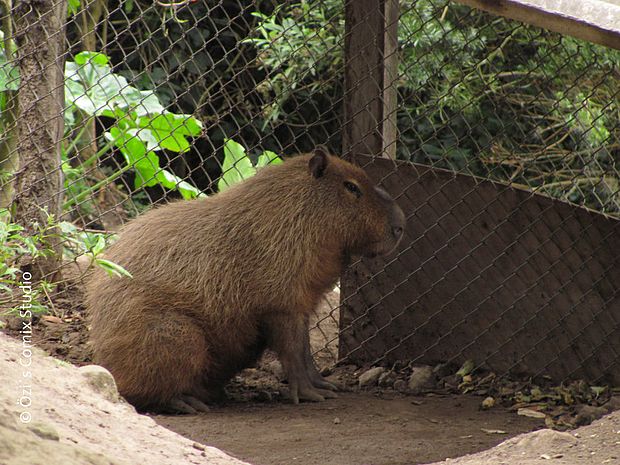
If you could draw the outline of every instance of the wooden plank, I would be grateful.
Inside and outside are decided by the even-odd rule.
[[[359,157],[373,181],[379,182],[394,196],[408,218],[406,236],[397,253],[383,259],[365,259],[353,265],[341,279],[341,304],[339,358],[361,365],[382,361],[411,360],[430,364],[449,361],[459,364],[470,358],[496,372],[551,376],[558,381],[573,377],[620,384],[620,250],[620,221],[607,216],[524,190],[456,173],[409,163],[389,160]]]
[[[343,157],[355,160],[356,154],[364,154],[374,156],[395,156],[397,132],[396,121],[397,90],[394,82],[397,77],[398,58],[397,52],[398,0],[348,0],[345,5],[345,86],[343,142]]]
[[[498,15],[516,20],[546,29],[620,50],[620,3],[615,0],[585,0],[577,1],[555,0],[456,0],[460,3]]]
[[[398,136],[397,121],[398,94],[397,87],[399,54],[398,56],[398,33],[399,11],[399,0],[386,0],[385,5],[384,57],[383,92],[383,96],[382,117],[383,121],[382,130],[382,155],[387,158],[396,159],[396,152]]]

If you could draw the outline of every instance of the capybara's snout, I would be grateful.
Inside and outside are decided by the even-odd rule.
[[[392,197],[383,189],[379,187],[374,187],[387,216],[386,226],[383,239],[377,248],[375,255],[385,255],[391,253],[398,245],[403,238],[406,224],[405,214]]]

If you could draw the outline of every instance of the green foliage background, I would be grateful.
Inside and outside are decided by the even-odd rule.
[[[79,209],[85,223],[96,220],[97,207],[89,204],[92,194],[111,182],[120,187],[127,210],[172,196],[194,197],[219,190],[226,149],[228,139],[242,144],[253,166],[265,150],[284,156],[310,150],[319,142],[339,152],[342,129],[344,2],[339,0],[179,2],[174,8],[146,0],[118,0],[105,3],[106,12],[96,27],[97,50],[82,51],[78,15],[85,2],[73,0],[69,10],[66,117],[68,130],[64,168],[67,176],[67,210]],[[618,160],[620,156],[620,52],[486,14],[443,0],[400,1],[398,105],[398,157],[518,185],[615,215],[620,213]],[[93,117],[97,121],[98,157],[76,163],[73,140]],[[0,90],[14,90],[18,78],[4,54],[0,52]],[[95,163],[104,168],[105,178],[88,176]]]
[[[620,154],[619,103],[620,52],[486,14],[447,1],[402,1],[399,27],[400,59],[398,126],[398,157],[517,184],[612,214],[620,213],[618,162]],[[196,2],[176,10],[176,20],[149,2],[137,0],[129,12],[120,3],[108,19],[120,33],[104,47],[123,74],[141,88],[152,88],[172,111],[197,115],[205,124],[204,138],[197,144],[198,152],[187,156],[188,164],[202,167],[190,175],[194,183],[207,190],[222,168],[208,156],[213,152],[221,162],[226,137],[243,142],[252,157],[266,149],[285,155],[309,150],[317,143],[326,143],[337,152],[340,147],[342,122],[344,9],[340,0],[316,0],[285,2],[251,1]],[[137,43],[141,45],[135,53],[126,52]]]

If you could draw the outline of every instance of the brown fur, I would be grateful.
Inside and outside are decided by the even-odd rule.
[[[402,212],[385,192],[376,189],[362,170],[317,148],[314,154],[298,156],[279,165],[263,168],[252,178],[206,199],[178,202],[154,209],[127,224],[119,238],[106,253],[107,258],[121,265],[133,274],[133,278],[110,278],[98,269],[87,284],[87,304],[91,321],[91,336],[96,361],[109,369],[115,377],[120,391],[130,402],[141,408],[164,406],[185,394],[205,401],[237,372],[254,362],[266,347],[273,349],[279,356],[289,380],[293,401],[301,398],[320,400],[325,392],[316,389],[329,386],[316,372],[309,356],[307,320],[322,295],[333,287],[351,255],[378,255],[393,249],[400,238],[405,221]],[[362,193],[359,197],[345,187],[344,182],[356,183]]]

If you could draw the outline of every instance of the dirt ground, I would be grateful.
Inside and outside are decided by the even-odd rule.
[[[219,448],[233,456],[256,465],[294,464],[349,465],[387,465],[429,463],[486,450],[511,437],[546,427],[543,419],[520,416],[499,404],[488,410],[480,410],[482,396],[431,392],[423,396],[405,395],[394,389],[375,389],[370,391],[340,392],[339,398],[320,403],[290,404],[286,398],[287,387],[281,383],[278,364],[273,357],[267,357],[261,369],[249,369],[233,381],[228,389],[230,400],[227,405],[213,406],[209,414],[194,416],[152,416],[157,423],[197,443]],[[72,287],[60,298],[56,299],[54,313],[35,320],[33,342],[48,353],[77,366],[90,364],[91,354],[79,287]],[[620,463],[612,457],[620,456],[620,427],[614,426],[620,419],[618,414],[611,423],[605,418],[601,420],[608,430],[604,438],[586,438],[591,442],[579,449],[570,441],[557,443],[558,438],[575,438],[571,434],[540,439],[539,445],[545,450],[561,449],[565,462],[556,457],[554,463],[572,465],[608,463]],[[324,348],[315,355],[320,367],[331,367],[335,361],[338,321],[334,309],[338,301],[338,294],[329,294],[317,315],[318,323],[311,333],[311,342],[315,349]],[[512,447],[508,441],[500,453],[486,451],[488,461],[456,461],[464,464],[512,464],[539,463],[514,460],[516,456],[524,454],[516,442]],[[19,339],[20,320],[7,318],[3,331]],[[358,389],[356,376],[344,384],[347,389]],[[507,461],[492,461],[503,453],[512,458]],[[609,461],[597,461],[598,457],[606,457]],[[358,375],[364,370],[352,368]]]
[[[197,416],[153,416],[157,423],[195,441],[217,447],[235,457],[257,465],[288,465],[297,463],[307,465],[398,465],[428,463],[487,449],[514,435],[544,427],[543,420],[521,417],[502,409],[479,411],[480,399],[470,396],[428,397],[395,396],[381,398],[368,393],[342,393],[339,398],[316,404],[303,404],[296,406],[286,403],[237,403],[213,409],[209,414]]]

